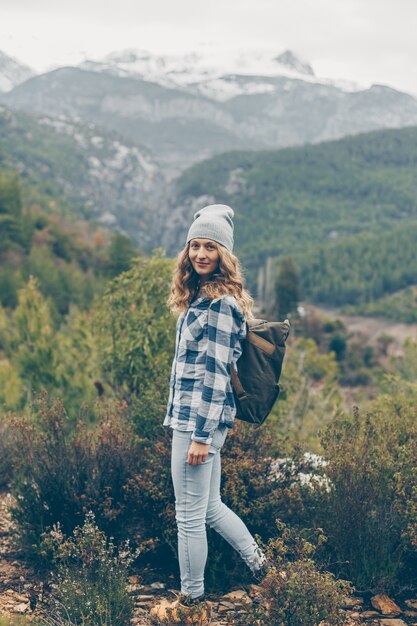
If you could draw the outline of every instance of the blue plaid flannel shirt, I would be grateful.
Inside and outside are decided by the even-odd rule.
[[[212,300],[204,296],[192,302],[185,313],[181,313],[177,321],[175,353],[171,370],[167,411],[163,424],[182,431],[193,431],[191,439],[204,444],[211,444],[213,435],[219,424],[223,423],[232,429],[236,411],[236,407],[230,377],[232,363],[236,363],[242,352],[241,343],[247,332],[246,320],[240,311],[235,296],[228,295]]]

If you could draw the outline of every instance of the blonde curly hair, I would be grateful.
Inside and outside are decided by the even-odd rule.
[[[230,251],[216,242],[212,242],[219,254],[218,266],[202,289],[202,293],[211,300],[227,295],[231,295],[235,297],[240,310],[246,319],[252,319],[254,301],[250,294],[244,287],[244,279],[239,259]],[[190,241],[178,254],[171,285],[171,290],[167,302],[169,308],[175,315],[186,311],[189,305],[193,301],[199,290],[200,277],[193,267],[189,257],[189,251]]]

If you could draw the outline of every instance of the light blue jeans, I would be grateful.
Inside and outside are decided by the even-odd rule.
[[[253,572],[259,568],[265,557],[243,521],[221,501],[220,491],[221,473],[221,460],[220,451],[225,441],[229,429],[225,424],[220,424],[213,437],[206,461],[197,465],[190,465],[187,461],[192,431],[180,431],[173,428],[172,444],[171,469],[175,498],[175,506],[178,535],[178,552],[182,593],[196,599],[204,593],[204,573],[208,550],[205,524],[214,529],[238,552],[244,561]]]

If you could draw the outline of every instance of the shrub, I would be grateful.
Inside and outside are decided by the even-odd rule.
[[[49,533],[43,533],[43,543],[49,545],[57,568],[58,590],[57,595],[56,612],[59,617],[72,619],[76,623],[88,624],[92,626],[111,626],[115,624],[122,626],[129,624],[133,614],[134,602],[126,587],[128,571],[139,552],[131,553],[128,539],[118,551],[111,540],[107,540],[106,535],[96,526],[94,512],[88,511],[82,527],[76,526],[72,537],[65,539],[58,522]]]
[[[131,502],[125,489],[129,479],[140,470],[141,462],[140,441],[133,433],[133,428],[124,415],[125,407],[122,403],[97,403],[100,421],[95,429],[86,430],[80,420],[76,432],[68,431],[67,416],[61,401],[50,402],[45,392],[39,396],[33,406],[33,414],[27,418],[14,416],[10,418],[14,436],[12,449],[10,455],[14,464],[11,490],[16,499],[16,505],[11,508],[12,517],[16,523],[15,541],[19,550],[41,568],[47,565],[50,557],[41,540],[42,533],[59,521],[63,532],[68,535],[82,522],[87,511],[92,509],[102,530],[118,538],[124,538],[133,532],[135,511],[140,506],[140,502]]]
[[[314,562],[312,556],[317,546],[299,536],[295,530],[289,528],[279,520],[275,520],[281,535],[269,540],[268,544],[261,544],[271,567],[260,586],[260,592],[265,602],[256,608],[249,608],[248,612],[238,617],[228,615],[228,623],[238,626],[266,625],[273,624],[277,626],[316,626],[323,621],[334,626],[345,623],[346,616],[342,609],[348,595],[353,592],[353,587],[348,581],[336,580],[331,573],[319,571]],[[325,541],[325,537],[318,530],[318,545]]]
[[[12,465],[13,459],[11,454],[13,437],[13,430],[8,426],[7,416],[1,416],[0,419],[0,489],[4,489],[8,488],[12,477]]]
[[[417,526],[417,511],[415,505],[415,496],[417,488],[417,476],[415,470],[417,455],[417,425],[414,405],[399,397],[395,398],[383,397],[377,401],[369,412],[363,415],[355,408],[352,418],[348,416],[334,420],[321,437],[327,462],[326,473],[333,488],[327,491],[317,489],[317,503],[312,516],[312,525],[321,525],[328,538],[328,558],[337,565],[337,574],[351,579],[358,588],[380,591],[393,591],[403,584],[415,584],[417,580],[415,533]]]
[[[36,410],[30,418],[12,416],[15,442],[11,455],[14,460],[14,478],[11,489],[17,500],[12,512],[16,526],[16,542],[22,553],[41,569],[48,566],[52,557],[49,545],[42,540],[42,534],[59,521],[63,532],[68,536],[82,523],[88,510],[94,511],[99,528],[119,540],[129,537],[133,543],[142,547],[141,562],[164,563],[164,575],[170,570],[178,574],[177,551],[177,530],[175,520],[175,501],[170,470],[171,432],[159,423],[152,435],[140,439],[134,432],[134,427],[126,418],[127,409],[125,403],[97,403],[104,415],[96,427],[87,431],[80,422],[75,433],[69,430],[65,410],[60,402],[50,402],[47,394],[43,394],[35,405]],[[274,460],[270,455],[273,437],[266,426],[260,430],[237,421],[229,434],[222,452],[223,474],[223,499],[248,525],[251,531],[260,533],[265,539],[269,538],[273,521],[277,516],[300,523],[306,515],[300,493],[297,462],[280,474],[274,467]],[[213,530],[209,529],[209,558],[206,577],[208,589],[222,590],[249,576],[250,572],[237,553]],[[151,411],[157,417],[155,406]]]

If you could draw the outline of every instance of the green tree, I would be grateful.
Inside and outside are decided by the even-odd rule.
[[[300,297],[299,278],[298,272],[291,257],[287,256],[282,258],[277,279],[275,284],[278,314],[279,318],[283,319],[288,315],[296,311]]]
[[[89,419],[93,421],[97,414],[93,400],[104,392],[101,385],[102,371],[98,353],[98,337],[94,327],[94,311],[81,311],[73,304],[69,312],[56,335],[57,365],[56,373],[57,387],[53,395],[61,397],[68,413],[70,421],[75,421],[75,416],[79,416],[83,405],[88,403],[89,407],[88,414]]]
[[[12,315],[10,326],[3,335],[3,342],[12,361],[16,366],[19,378],[22,382],[25,391],[26,401],[31,402],[33,392],[37,392],[44,388],[51,389],[57,386],[57,376],[58,354],[54,329],[49,305],[40,292],[36,278],[31,276],[27,284],[18,291],[18,304]]]
[[[13,173],[0,172],[0,254],[9,249],[14,243],[20,244],[21,228],[21,211],[22,207],[21,200],[19,181],[18,175]]]
[[[107,272],[110,277],[114,277],[127,270],[131,267],[132,259],[136,255],[136,250],[132,239],[119,232],[113,232],[108,252],[109,259],[107,265]]]
[[[336,333],[332,337],[329,343],[329,350],[334,352],[338,361],[343,360],[345,356],[347,345],[346,341],[346,337],[342,334]]]
[[[17,291],[19,287],[23,286],[24,281],[23,280],[20,271],[5,264],[0,270],[0,302],[3,306],[10,307],[15,307],[17,303]]]
[[[167,371],[173,356],[175,333],[175,321],[166,304],[173,269],[172,260],[161,258],[161,250],[156,249],[151,257],[142,257],[134,259],[132,268],[113,279],[106,290],[97,315],[97,325],[101,338],[101,357],[102,365],[110,380],[111,386],[120,393],[139,396],[148,387],[156,388],[156,380],[162,375],[166,383]]]

